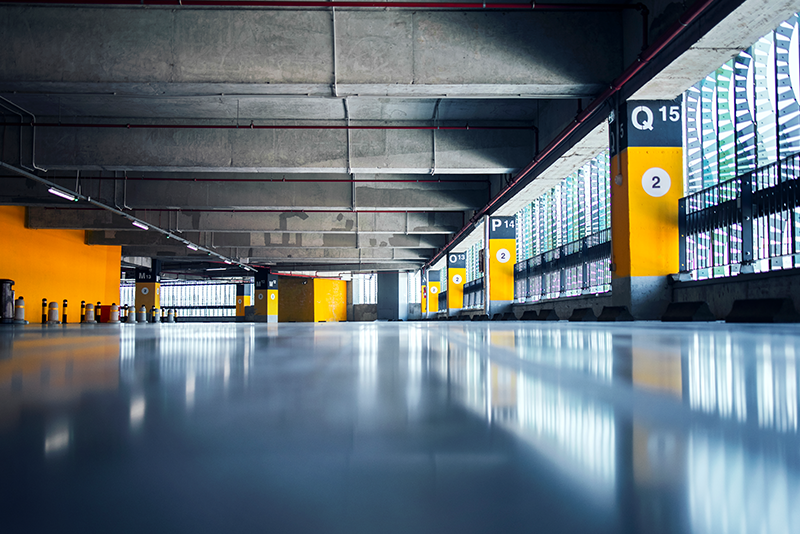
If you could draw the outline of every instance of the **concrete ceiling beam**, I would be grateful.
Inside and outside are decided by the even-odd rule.
[[[429,258],[431,253],[431,249],[403,249],[381,248],[377,247],[364,249],[285,247],[216,247],[216,251],[228,257],[235,258],[242,262],[273,263],[282,263],[287,260],[298,261],[352,261],[367,260],[375,262],[380,261],[393,261],[398,260],[423,262]],[[208,259],[208,255],[191,250],[184,246],[170,246],[124,245],[121,252],[126,256],[144,256],[158,259],[175,257],[202,260]]]
[[[356,234],[352,233],[346,234],[272,233],[221,233],[205,232],[201,233],[184,231],[179,235],[189,241],[212,249],[238,247],[290,248],[294,247],[317,248],[348,248],[352,249],[363,248],[423,248],[436,249],[445,245],[445,236],[436,235],[372,234],[373,233]],[[86,243],[90,245],[172,246],[173,241],[160,233],[126,229],[122,231],[110,230],[100,231],[92,230],[86,231]]]
[[[230,232],[276,232],[319,234],[395,234],[399,233],[416,235],[435,234],[450,234],[463,225],[466,216],[461,212],[428,212],[362,213],[349,211],[339,212],[289,212],[283,213],[261,212],[163,212],[132,209],[131,214],[138,219],[163,228],[176,228],[187,231],[223,233]],[[131,230],[131,222],[110,212],[92,209],[72,209],[29,207],[27,211],[27,227],[39,229]]]
[[[566,13],[480,12],[338,10],[334,25],[329,10],[163,9],[118,8],[69,8],[70,24],[64,24],[64,9],[58,6],[5,6],[0,21],[0,31],[6,44],[0,51],[0,72],[3,80],[35,82],[160,83],[288,84],[333,85],[336,94],[340,85],[351,86],[356,95],[361,87],[405,86],[405,93],[425,86],[524,85],[549,93],[562,88],[591,94],[617,70],[623,37],[616,29],[623,18],[619,12]]]
[[[37,164],[49,170],[182,172],[309,173],[352,173],[473,174],[506,173],[527,163],[534,155],[534,134],[532,130],[358,130],[354,131],[336,130],[180,129],[112,129],[88,127],[37,127],[36,138]]]

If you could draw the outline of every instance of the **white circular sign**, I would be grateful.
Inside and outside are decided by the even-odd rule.
[[[430,289],[430,291],[433,295],[434,294],[438,293],[438,288],[434,286],[433,285]]]
[[[653,197],[661,197],[665,195],[669,192],[671,185],[671,179],[668,173],[664,170],[657,167],[646,170],[642,177],[642,187],[647,194]]]
[[[264,296],[263,293],[259,293],[258,295],[258,299],[261,300],[263,300]]]
[[[275,294],[271,294],[270,297],[271,300],[275,300]]]
[[[510,260],[511,256],[508,250],[504,248],[497,251],[496,256],[497,261],[501,263],[506,263]]]
[[[238,299],[237,302],[238,304],[242,304],[243,302],[243,300],[242,299]]]
[[[141,290],[141,292],[143,295],[147,295],[149,292],[149,288],[145,287],[144,286]]]
[[[454,284],[459,285],[461,284],[463,280],[461,275],[457,274],[453,276],[452,281]]]

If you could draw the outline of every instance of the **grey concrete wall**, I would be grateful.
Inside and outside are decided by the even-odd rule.
[[[353,305],[353,321],[360,322],[366,322],[373,321],[377,320],[377,304],[363,304],[359,305]]]

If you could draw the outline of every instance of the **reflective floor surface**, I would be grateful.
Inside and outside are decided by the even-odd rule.
[[[798,437],[798,356],[800,352],[800,325],[655,324],[428,323],[99,325],[95,327],[30,327],[0,330],[0,532],[127,532],[430,533],[795,533],[800,532],[800,441]]]

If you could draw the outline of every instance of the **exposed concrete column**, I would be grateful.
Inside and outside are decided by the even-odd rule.
[[[674,101],[631,101],[619,106],[610,130],[611,174],[614,178],[611,188],[612,254],[612,303],[616,306],[625,306],[635,319],[646,320],[660,319],[669,301],[668,275],[679,271],[678,201],[683,194],[682,102],[678,99]]]
[[[406,320],[408,317],[408,299],[406,274],[395,271],[379,272],[377,283],[377,320]]]

